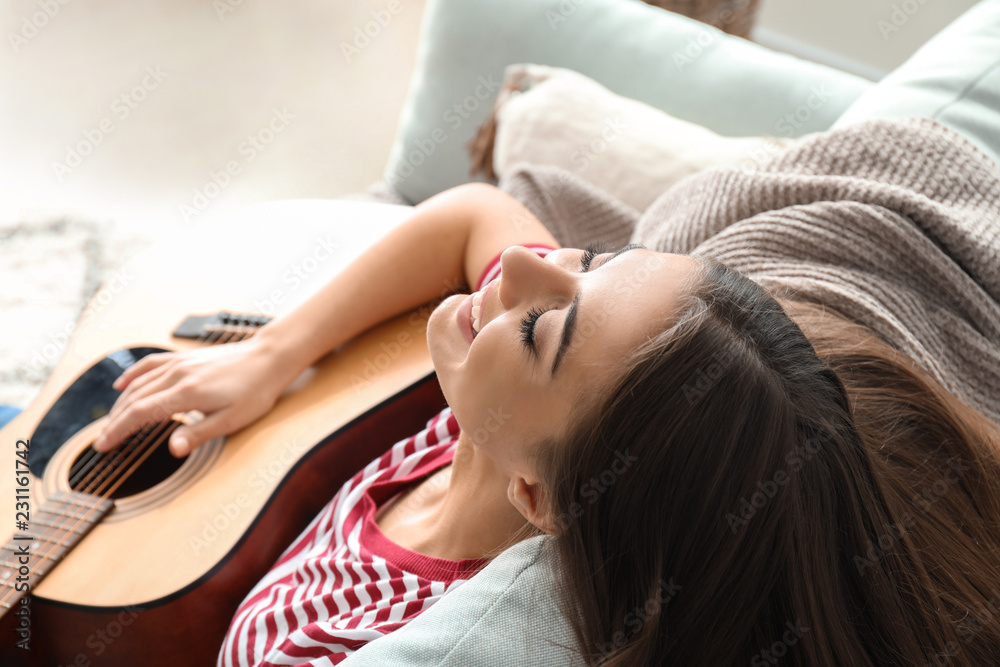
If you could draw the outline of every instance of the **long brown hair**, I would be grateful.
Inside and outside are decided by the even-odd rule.
[[[822,306],[786,297],[778,300],[755,282],[713,260],[705,259],[696,284],[670,325],[631,355],[620,380],[595,409],[579,413],[567,437],[535,448],[536,464],[559,529],[556,578],[583,657],[594,665],[879,665],[1000,665],[1000,427],[949,393],[907,357],[878,340],[869,330]]]

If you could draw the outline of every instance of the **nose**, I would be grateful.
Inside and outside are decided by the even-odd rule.
[[[500,258],[501,272],[499,299],[505,309],[512,309],[524,303],[536,303],[540,298],[549,301],[573,300],[576,288],[576,275],[557,263],[541,257],[533,251],[521,246],[511,246],[502,253]]]

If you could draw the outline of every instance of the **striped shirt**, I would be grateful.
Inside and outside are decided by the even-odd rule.
[[[374,519],[379,508],[400,492],[451,463],[461,428],[448,407],[429,420],[422,431],[393,445],[391,449],[353,476],[287,549],[241,603],[229,627],[218,658],[217,667],[269,667],[275,665],[306,665],[317,667],[336,665],[368,642],[396,630],[483,568],[488,559],[449,560],[427,556],[395,544],[384,535]],[[484,269],[477,284],[477,290],[499,275],[499,254]],[[543,258],[551,249],[547,246],[527,245]]]

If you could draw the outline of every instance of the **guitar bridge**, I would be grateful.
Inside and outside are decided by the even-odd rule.
[[[193,339],[213,343],[222,343],[233,342],[251,337],[261,327],[268,323],[272,318],[266,315],[247,313],[231,313],[224,311],[209,315],[191,315],[185,318],[175,329],[171,334],[175,337]]]

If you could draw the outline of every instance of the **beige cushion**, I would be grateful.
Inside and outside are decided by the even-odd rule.
[[[503,178],[513,165],[523,162],[557,166],[572,172],[640,211],[672,185],[686,176],[711,166],[740,166],[749,168],[780,151],[794,139],[768,136],[734,138],[721,136],[700,125],[682,120],[644,103],[617,95],[592,79],[572,70],[533,64],[515,64],[505,70],[505,86],[498,99],[497,126],[492,165],[498,177]]]

